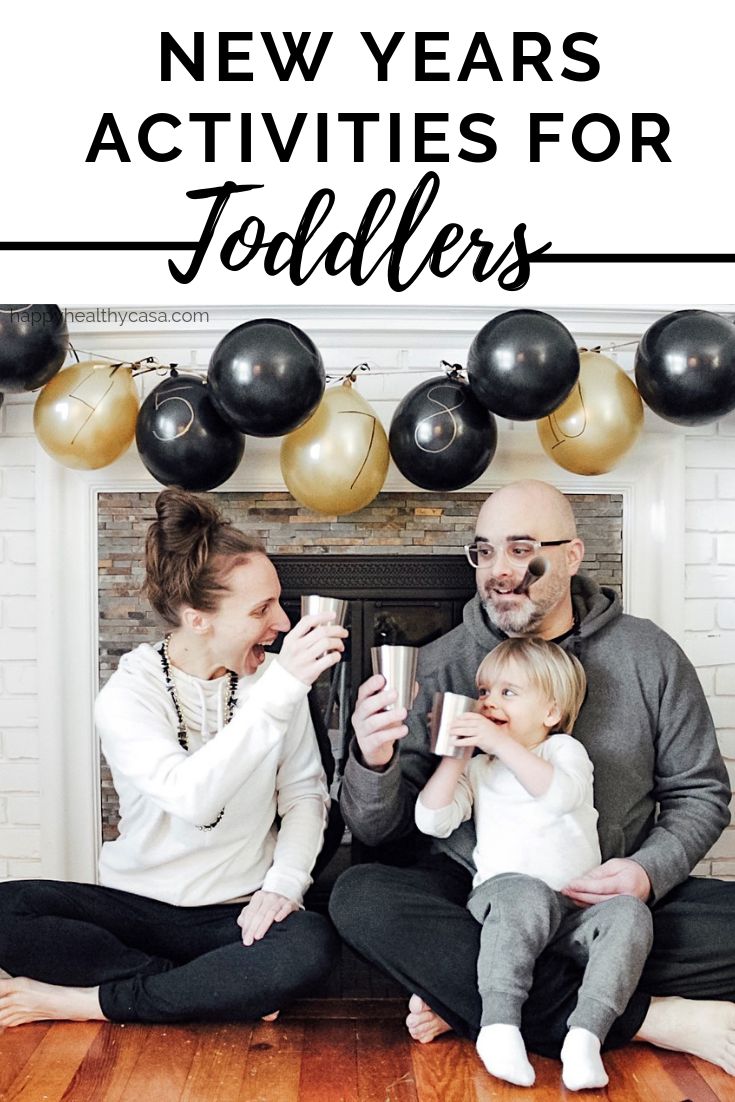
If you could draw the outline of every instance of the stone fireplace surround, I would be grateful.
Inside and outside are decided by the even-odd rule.
[[[99,685],[98,494],[155,492],[160,488],[144,469],[134,448],[112,466],[93,472],[72,471],[54,463],[38,445],[36,503],[40,762],[42,876],[89,881],[95,880],[100,832],[99,749],[92,722],[93,700]],[[487,472],[465,492],[483,494],[522,477],[544,478],[570,494],[616,494],[623,499],[623,592],[626,611],[652,618],[679,641],[683,638],[684,533],[684,434],[647,414],[645,432],[630,455],[610,474],[588,479],[557,468],[542,452],[533,423],[521,425],[500,421],[499,449]],[[283,316],[308,331],[322,351],[329,374],[335,377],[366,358],[386,371],[358,383],[361,392],[374,406],[386,428],[398,399],[417,383],[439,373],[438,360],[461,361],[474,333],[493,312],[474,309],[353,311],[276,307],[266,310],[213,309],[208,327],[193,332],[85,332],[77,346],[129,360],[155,351],[162,361],[203,365],[223,333],[251,316]],[[664,311],[549,310],[567,325],[581,346],[593,347],[637,337]],[[278,439],[248,440],[243,463],[222,492],[283,493]],[[391,466],[384,493],[422,495]],[[630,349],[616,357],[625,369],[632,365]],[[146,393],[158,380],[145,376]]]
[[[386,630],[404,630],[409,621],[418,632],[447,631],[460,619],[462,606],[475,589],[475,577],[461,550],[471,537],[477,512],[486,495],[483,491],[381,493],[360,512],[341,517],[317,515],[294,501],[289,492],[223,492],[218,494],[220,509],[235,525],[260,538],[279,570],[285,606],[293,623],[299,616],[292,603],[308,592],[347,596],[356,615],[351,620],[351,658],[345,697],[352,698],[362,680],[369,675],[369,652],[374,624]],[[144,568],[141,553],[147,529],[155,514],[155,493],[98,493],[98,599],[99,681],[103,685],[117,666],[120,656],[141,642],[155,642],[163,636],[159,620],[143,596]],[[620,593],[622,586],[622,501],[620,495],[599,493],[570,496],[586,551],[583,568],[586,573]],[[108,766],[101,761],[101,821],[103,841],[117,836],[118,801]],[[335,734],[337,754],[344,749],[343,737]],[[380,609],[390,609],[384,621]]]

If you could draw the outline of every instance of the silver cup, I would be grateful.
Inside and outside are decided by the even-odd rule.
[[[301,616],[326,612],[332,612],[336,614],[334,622],[340,627],[344,626],[348,605],[348,601],[332,597],[316,595],[302,595],[301,600]]]
[[[450,733],[451,724],[458,716],[474,710],[477,703],[475,699],[463,695],[450,692],[436,692],[433,697],[430,719],[430,745],[433,753],[442,756],[456,758],[470,758],[473,752],[473,747],[459,747],[453,744]]]
[[[404,708],[409,711],[413,701],[418,655],[418,648],[409,646],[383,645],[371,648],[371,654],[373,674],[382,674],[386,681],[385,689],[397,691],[398,698],[394,705],[388,707]]]

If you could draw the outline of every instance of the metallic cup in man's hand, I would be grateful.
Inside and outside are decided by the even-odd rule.
[[[451,724],[460,715],[474,711],[477,703],[475,699],[463,695],[450,692],[436,692],[433,697],[432,708],[430,715],[430,745],[433,753],[442,756],[456,758],[470,758],[473,752],[473,747],[461,747],[454,745],[450,733]]]
[[[371,654],[373,674],[382,674],[386,682],[385,689],[397,691],[398,698],[394,705],[388,707],[404,708],[409,711],[413,701],[418,655],[418,648],[409,646],[383,645],[371,648]]]

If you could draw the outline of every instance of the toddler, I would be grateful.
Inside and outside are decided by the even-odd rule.
[[[508,638],[487,655],[479,667],[476,680],[480,695],[477,710],[456,718],[450,729],[456,746],[478,748],[485,752],[469,759],[444,757],[416,801],[416,822],[420,830],[435,837],[446,837],[461,823],[473,816],[478,840],[473,857],[477,869],[467,907],[482,926],[477,974],[483,1014],[476,1049],[490,1074],[517,1085],[531,1086],[535,1078],[520,1031],[522,1007],[530,991],[536,959],[548,945],[584,965],[584,974],[561,1054],[564,1085],[572,1091],[606,1086],[608,1080],[600,1055],[601,1044],[635,989],[653,940],[650,909],[636,897],[620,895],[583,909],[561,893],[562,887],[601,863],[593,798],[593,767],[584,747],[570,735],[585,694],[586,678],[580,662],[554,643],[532,638]]]

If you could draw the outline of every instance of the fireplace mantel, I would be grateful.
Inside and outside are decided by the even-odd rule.
[[[39,727],[41,758],[43,876],[94,882],[99,846],[99,752],[92,721],[93,702],[97,689],[97,497],[100,492],[155,491],[160,488],[143,467],[134,449],[112,466],[95,472],[74,472],[56,464],[37,447],[37,519],[39,630]],[[489,470],[470,489],[489,492],[517,478],[543,478],[569,493],[619,493],[623,499],[623,587],[626,611],[653,619],[677,639],[683,638],[684,524],[684,441],[682,435],[663,433],[644,434],[632,454],[611,474],[588,479],[565,472],[541,454],[534,432],[507,432]],[[248,440],[245,461],[223,490],[284,490],[278,462],[279,440]],[[384,490],[417,492],[392,466]]]

